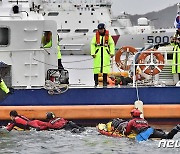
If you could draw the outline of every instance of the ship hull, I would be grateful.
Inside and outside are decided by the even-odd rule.
[[[29,106],[27,105],[35,106],[39,105],[42,106],[65,105],[132,105],[137,99],[136,88],[129,87],[131,88],[69,88],[66,92],[61,94],[53,95],[48,94],[48,91],[44,89],[26,89],[14,90],[13,94],[12,95],[4,96],[4,98],[1,98],[0,105],[3,106]],[[140,100],[144,102],[144,104],[148,105],[149,104],[180,104],[180,87],[140,87],[142,88],[138,88]]]
[[[13,94],[10,94],[2,98],[0,103],[1,107],[0,111],[1,115],[0,120],[9,120],[9,113],[11,110],[15,110],[31,119],[45,119],[46,112],[50,111],[54,112],[58,116],[60,116],[69,119],[84,121],[91,123],[95,122],[99,122],[110,119],[119,117],[127,119],[131,118],[129,113],[134,107],[134,103],[137,99],[136,88],[129,88],[71,88],[64,93],[56,95],[50,95],[47,90],[43,89],[33,89],[15,90]],[[160,123],[178,123],[178,119],[180,118],[180,87],[142,87],[138,88],[140,101],[141,99],[144,104],[144,115],[146,119],[155,119],[155,122]]]

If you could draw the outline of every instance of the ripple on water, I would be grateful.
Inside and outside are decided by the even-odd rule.
[[[63,130],[49,131],[45,131],[37,132],[33,130],[25,132],[21,131],[14,131],[8,132],[4,129],[0,129],[0,153],[5,154],[3,153],[30,154],[34,153],[39,154],[54,154],[65,153],[70,154],[68,153],[79,154],[112,154],[110,153],[119,154],[135,154],[139,153],[154,154],[165,154],[163,153],[170,154],[180,154],[180,148],[158,148],[159,140],[152,140],[145,142],[138,143],[132,139],[122,138],[116,138],[104,136],[99,134],[96,130],[96,128],[87,127],[86,131],[80,134],[73,134],[68,131]],[[180,140],[180,133],[175,136],[174,140]]]

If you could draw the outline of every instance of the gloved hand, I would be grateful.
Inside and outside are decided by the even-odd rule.
[[[13,94],[14,93],[14,89],[11,87],[10,89],[9,87],[9,91],[8,94]]]
[[[36,131],[40,131],[40,127],[38,127],[37,126]]]
[[[97,57],[95,56],[97,55],[92,55],[93,58]]]
[[[157,45],[154,45],[154,49],[158,49],[159,48],[159,44],[155,44]]]
[[[110,56],[112,59],[114,55],[112,54],[110,54]]]

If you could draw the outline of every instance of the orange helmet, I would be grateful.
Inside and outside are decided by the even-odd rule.
[[[141,117],[139,116],[143,113],[141,111],[137,109],[134,109],[130,112],[133,117]]]

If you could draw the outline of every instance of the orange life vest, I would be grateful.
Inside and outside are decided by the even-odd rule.
[[[108,30],[105,30],[105,35],[104,46],[108,46],[109,32]],[[96,32],[96,44],[99,45],[100,45],[100,34],[98,30]]]

